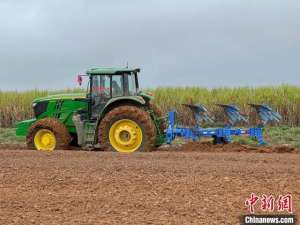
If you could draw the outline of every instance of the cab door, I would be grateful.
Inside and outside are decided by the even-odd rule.
[[[91,92],[92,98],[92,117],[94,118],[98,118],[102,111],[106,103],[112,98],[111,89],[111,76],[109,75],[95,75],[97,76],[93,76],[91,88],[92,88]]]

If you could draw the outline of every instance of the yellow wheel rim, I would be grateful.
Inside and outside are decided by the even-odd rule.
[[[55,149],[56,145],[56,138],[53,132],[47,129],[42,129],[36,132],[34,139],[34,143],[37,150],[44,151],[52,151]]]
[[[130,153],[136,151],[142,144],[143,135],[141,127],[135,122],[131,120],[127,119],[123,119],[115,122],[111,127],[109,131],[109,139],[110,143],[115,150],[119,152],[120,152]]]

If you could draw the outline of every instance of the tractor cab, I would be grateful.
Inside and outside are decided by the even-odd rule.
[[[111,98],[123,96],[130,96],[137,95],[138,91],[138,81],[137,74],[141,69],[130,69],[126,68],[118,69],[109,69],[99,68],[97,69],[92,69],[87,71],[87,75],[89,76],[90,82],[90,93],[95,96],[101,96],[107,98]]]
[[[119,68],[95,68],[87,71],[87,75],[89,76],[89,85],[87,97],[90,105],[89,110],[89,115],[91,119],[98,119],[101,114],[106,107],[108,103],[116,102],[125,101],[125,98],[135,99],[142,100],[136,97],[139,95],[139,87],[137,75],[140,69]]]

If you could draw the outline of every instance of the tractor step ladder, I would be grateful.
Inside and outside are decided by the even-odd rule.
[[[95,122],[91,122],[87,121],[85,124],[84,129],[84,141],[86,146],[90,146],[94,145],[95,140],[96,128],[97,127]]]

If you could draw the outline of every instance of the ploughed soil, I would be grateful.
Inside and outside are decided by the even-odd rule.
[[[280,146],[276,148],[255,148],[233,144],[221,146],[213,146],[208,143],[192,143],[179,147],[164,147],[159,151],[147,153],[121,154],[113,152],[85,151],[55,151],[51,153],[47,153],[30,150],[0,150],[0,224],[181,224],[240,224],[240,217],[249,213],[244,201],[253,193],[259,196],[263,194],[268,196],[272,194],[276,198],[280,195],[292,194],[293,200],[293,213],[300,215],[300,159],[299,150],[292,149],[288,146]],[[261,202],[257,202],[254,209],[259,213],[270,214],[260,209]],[[273,213],[277,213],[276,205]]]

